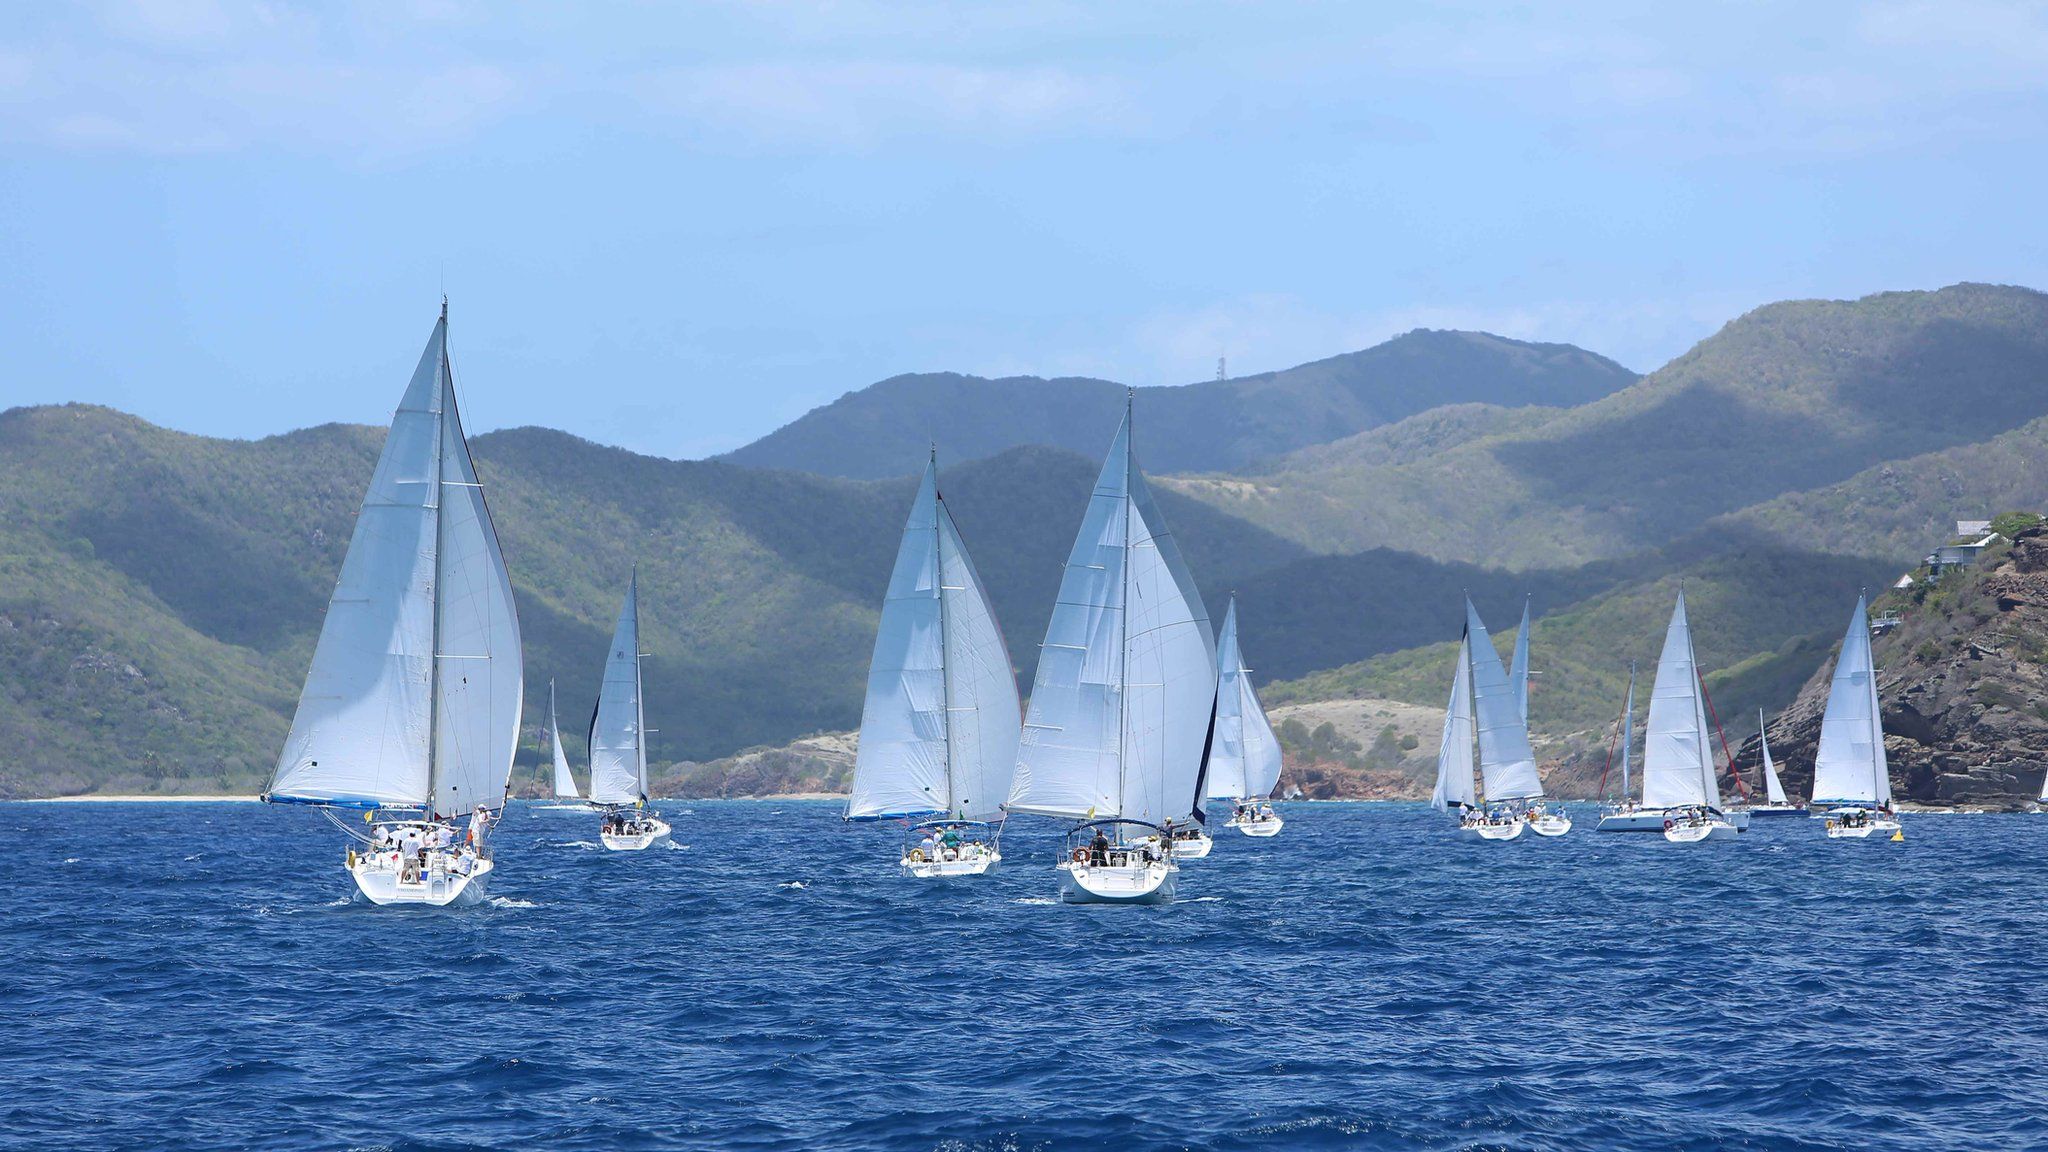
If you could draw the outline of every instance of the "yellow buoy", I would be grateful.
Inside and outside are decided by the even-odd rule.
[[[1894,842],[1902,842],[1904,839],[1902,828],[1895,831],[1893,835],[1890,839]]]

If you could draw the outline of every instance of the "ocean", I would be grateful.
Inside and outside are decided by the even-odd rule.
[[[1178,903],[1149,909],[1056,904],[1053,823],[1021,818],[1004,840],[1006,864],[984,880],[915,883],[897,875],[895,829],[844,825],[829,802],[666,802],[677,845],[637,855],[601,851],[592,815],[516,804],[500,829],[491,900],[467,911],[381,910],[350,900],[340,836],[313,812],[248,804],[0,804],[0,1148],[712,1149],[1992,1149],[2048,1147],[2048,903],[2042,899],[2048,818],[1908,814],[1905,842],[1826,842],[1816,821],[1763,822],[1734,842],[1678,846],[1651,835],[1594,835],[1590,809],[1565,839],[1465,843],[1420,804],[1294,804],[1280,838],[1257,842],[1220,828],[1213,856],[1183,865]]]

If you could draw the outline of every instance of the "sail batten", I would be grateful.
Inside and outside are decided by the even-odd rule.
[[[266,795],[276,801],[421,808],[448,817],[503,801],[516,745],[523,691],[523,665],[510,582],[462,430],[448,355],[446,317],[438,321],[394,416],[353,530],[293,721]]]
[[[1861,594],[1838,656],[1823,717],[1813,779],[1813,798],[1816,803],[1856,803],[1890,805],[1891,794],[1865,600]]]
[[[615,626],[589,734],[590,770],[590,798],[594,803],[612,805],[639,804],[648,800],[643,698],[642,692],[636,570],[631,579]]]

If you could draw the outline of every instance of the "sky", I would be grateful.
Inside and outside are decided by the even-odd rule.
[[[1980,280],[2048,288],[2041,190],[2048,185],[2048,8],[1978,1],[1784,4],[876,3],[525,3],[109,0],[0,6],[0,407],[77,400],[108,404],[182,431],[252,438],[321,422],[385,422],[447,293],[464,416],[472,431],[536,423],[651,454],[691,458],[735,448],[839,394],[904,371],[1086,375],[1151,386],[1274,369],[1367,346],[1414,327],[1467,328],[1581,345],[1647,372],[1759,304]]]

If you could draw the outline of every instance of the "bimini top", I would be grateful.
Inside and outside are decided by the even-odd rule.
[[[988,821],[942,818],[923,821],[910,827],[912,831],[927,829],[950,828],[982,828],[994,826]]]

